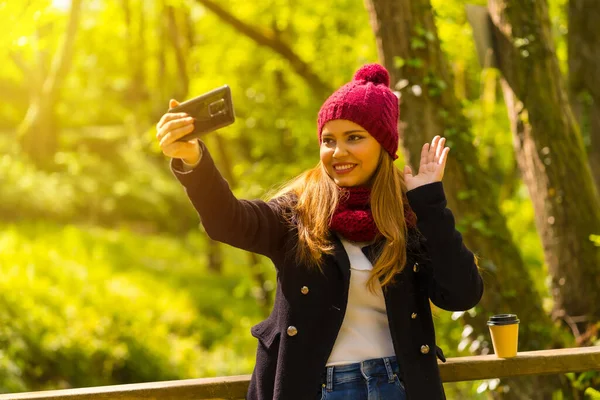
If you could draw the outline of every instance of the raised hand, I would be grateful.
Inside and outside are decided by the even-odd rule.
[[[435,136],[430,144],[426,142],[422,149],[419,169],[417,174],[414,176],[410,166],[406,165],[404,169],[404,178],[408,191],[430,183],[441,181],[443,177],[448,154],[451,148],[444,146],[446,141],[445,137]]]

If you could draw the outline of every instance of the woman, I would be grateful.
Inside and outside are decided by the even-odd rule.
[[[467,310],[476,305],[482,296],[483,286],[474,255],[465,247],[446,202],[441,182],[449,150],[443,138],[437,137],[423,146],[419,170],[415,175],[407,165],[402,172],[394,166],[398,144],[398,98],[389,90],[389,73],[379,64],[369,64],[358,70],[353,80],[333,93],[322,106],[318,116],[320,163],[287,184],[268,202],[236,199],[215,166],[205,145],[201,141],[175,142],[193,129],[193,120],[184,114],[165,114],[157,125],[157,137],[164,154],[173,158],[171,167],[198,212],[207,233],[213,239],[270,257],[277,271],[277,287],[274,307],[269,317],[251,329],[258,342],[255,366],[246,399],[283,399],[432,400],[445,398],[435,355],[445,361],[436,343],[429,300],[439,307],[451,311]]]

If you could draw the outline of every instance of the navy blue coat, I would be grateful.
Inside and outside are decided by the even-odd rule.
[[[208,234],[212,239],[267,256],[273,261],[277,272],[277,286],[274,307],[269,317],[251,329],[252,335],[258,339],[256,361],[247,396],[250,400],[314,400],[320,391],[321,377],[342,323],[347,305],[350,274],[350,263],[344,248],[335,235],[331,235],[335,248],[334,254],[325,256],[324,274],[297,263],[294,258],[295,229],[284,221],[280,207],[275,202],[237,200],[216,167],[206,147],[202,144],[204,154],[199,165],[192,171],[182,173],[181,160],[173,159],[171,169],[184,187]],[[410,229],[407,241],[407,260],[405,268],[384,294],[393,345],[409,400],[436,400],[445,398],[436,357],[444,358],[437,347],[429,300],[442,309],[453,311],[468,310],[477,304],[483,294],[483,285],[473,254],[464,245],[460,234],[455,228],[454,218],[446,203],[442,182],[435,182],[407,192],[408,201],[418,217],[417,229]],[[373,263],[376,259],[381,242],[362,249]]]

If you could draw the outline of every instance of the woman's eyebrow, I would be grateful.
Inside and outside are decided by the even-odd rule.
[[[344,135],[347,135],[352,133],[365,132],[364,130],[352,130],[344,132]]]
[[[348,135],[353,133],[366,132],[365,130],[349,130],[351,131],[347,131],[343,132],[344,135]],[[326,132],[322,135],[325,136],[329,136],[327,135],[334,136],[333,133],[329,132]]]

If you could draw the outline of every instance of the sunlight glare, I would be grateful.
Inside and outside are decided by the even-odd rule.
[[[71,0],[52,0],[52,7],[65,11],[69,10],[71,4]]]

